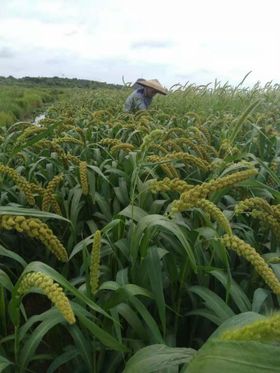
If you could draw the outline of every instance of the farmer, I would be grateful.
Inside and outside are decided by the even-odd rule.
[[[168,94],[166,90],[157,79],[148,80],[142,79],[138,79],[134,85],[135,89],[127,98],[124,105],[124,112],[135,112],[139,110],[147,110],[152,101],[152,98],[158,93],[164,95]]]

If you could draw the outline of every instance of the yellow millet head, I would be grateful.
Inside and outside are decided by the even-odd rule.
[[[94,295],[96,291],[97,291],[99,283],[100,265],[100,258],[101,238],[101,233],[98,229],[95,233],[93,241],[91,256],[90,271],[90,282],[91,290]]]
[[[149,126],[150,122],[151,121],[149,117],[142,116],[137,122],[137,127],[144,127],[149,130]]]
[[[80,182],[81,182],[82,191],[84,195],[88,195],[89,191],[88,180],[87,166],[87,162],[83,161],[81,161],[79,165]]]
[[[69,143],[83,145],[83,142],[82,141],[71,136],[63,136],[65,137],[57,138],[54,140],[53,140],[56,144]]]
[[[244,341],[275,342],[280,342],[280,313],[276,313],[268,317],[257,320],[251,323],[239,328],[231,329],[226,331],[221,335],[219,339],[223,340]]]
[[[43,194],[42,209],[44,211],[49,211],[49,206],[51,205],[53,209],[57,214],[61,215],[61,211],[59,205],[54,196],[54,192],[56,188],[63,179],[65,175],[61,174],[60,175],[56,175],[48,184],[46,189],[45,189]]]
[[[159,129],[154,129],[156,130],[153,130],[147,135],[143,138],[143,141],[140,147],[141,152],[142,151],[145,151],[149,146],[152,143],[156,140],[161,139],[164,133],[163,131]]]
[[[279,164],[279,160],[275,159],[273,159],[270,164],[270,168],[273,172],[277,172],[278,170]]]
[[[185,134],[185,130],[181,128],[177,127],[173,127],[175,128],[170,128],[163,137],[163,140],[165,140],[171,137],[171,135],[176,134],[183,135]]]
[[[251,209],[257,208],[268,213],[273,214],[273,210],[272,208],[267,201],[260,197],[252,197],[254,198],[249,198],[242,201],[238,203],[235,207],[235,212],[238,214],[242,213],[248,210],[253,210]]]
[[[113,146],[121,143],[122,142],[118,139],[109,138],[105,138],[100,141],[99,142],[100,145],[104,145]]]
[[[16,154],[17,160],[18,161],[21,163],[27,162],[28,158],[24,153],[19,152],[19,153]]]
[[[258,219],[262,222],[263,222],[265,226],[269,227],[274,233],[277,238],[280,239],[280,224],[279,220],[269,213],[262,211],[260,211],[255,209],[251,212],[251,216]]]
[[[68,255],[66,250],[58,239],[47,225],[38,219],[26,218],[24,216],[2,215],[0,217],[0,229],[12,230],[13,228],[19,232],[23,232],[29,236],[37,239],[41,241],[57,258],[63,262],[68,262]]]
[[[200,130],[204,133],[205,137],[206,137],[209,144],[211,143],[211,136],[208,128],[204,125],[202,125],[201,127],[200,125]]]
[[[202,152],[202,149],[204,153],[208,154],[212,154],[216,157],[218,157],[218,153],[216,149],[212,146],[207,144],[202,144],[204,145],[198,145],[198,147]]]
[[[35,200],[33,195],[32,192],[32,187],[28,181],[22,176],[17,173],[14,169],[4,165],[0,164],[0,173],[3,173],[10,177],[22,192],[25,194],[27,202],[31,205],[35,205]]]
[[[48,182],[47,190],[50,192],[54,192],[55,188],[59,185],[62,180],[63,180],[64,176],[63,174],[59,174],[59,175],[54,176],[52,180]]]
[[[176,213],[193,207],[198,200],[202,198],[207,198],[208,194],[221,189],[227,187],[244,180],[248,178],[257,174],[257,170],[253,169],[242,171],[220,178],[215,179],[197,186],[196,186],[189,191],[183,192],[179,200],[176,200],[172,203],[170,211],[171,215]]]
[[[178,173],[176,169],[173,165],[169,163],[171,161],[165,158],[167,157],[162,157],[154,155],[152,155],[147,157],[147,161],[150,162],[154,163],[158,163],[161,168],[166,175],[170,178],[178,178]]]
[[[138,126],[137,129],[138,131],[144,134],[148,134],[150,130],[144,126]]]
[[[154,180],[149,184],[149,188],[153,193],[160,192],[175,191],[181,193],[183,192],[183,191],[192,189],[194,186],[189,184],[186,182],[178,178],[171,179],[166,177],[162,180]]]
[[[129,152],[134,150],[134,145],[127,143],[121,143],[114,145],[111,149],[112,153],[116,152],[117,151],[122,150],[129,153]]]
[[[42,211],[49,211],[49,207],[51,203],[52,199],[52,194],[47,191],[49,190],[45,190],[43,194],[42,206],[41,207]]]
[[[30,272],[25,274],[22,279],[17,290],[19,295],[23,295],[27,293],[33,287],[41,289],[42,291],[50,300],[57,308],[62,315],[69,324],[73,324],[76,322],[74,314],[68,298],[66,296],[62,289],[57,283],[53,281],[51,277],[40,272]]]
[[[59,205],[53,194],[49,194],[45,189],[43,196],[42,208],[41,206],[42,211],[49,211],[49,207],[50,205],[52,210],[55,214],[59,215],[62,215],[62,213]]]
[[[21,144],[24,140],[30,136],[46,130],[45,128],[41,128],[34,125],[32,125],[24,130],[21,135],[17,138],[16,142],[16,146],[17,145]]]
[[[194,126],[192,126],[187,128],[187,133],[191,134],[189,136],[194,138],[198,143],[207,143],[207,139],[204,133],[198,128]]]
[[[57,201],[54,197],[55,196],[52,196],[51,205],[53,210],[55,214],[60,215],[62,216],[62,212],[58,202]]]
[[[180,147],[177,143],[177,141],[173,140],[166,140],[168,141],[164,141],[163,145],[166,147],[167,147],[172,150],[174,149],[174,150],[178,152],[182,152],[183,151],[182,147]]]
[[[74,127],[75,132],[77,132],[84,143],[86,142],[85,134],[82,128],[78,127]]]
[[[280,204],[276,205],[272,205],[271,207],[273,211],[273,216],[278,220],[280,220]]]
[[[149,151],[151,148],[157,151],[159,151],[165,154],[169,153],[167,152],[169,151],[162,146],[158,144],[153,143],[149,145]]]
[[[176,159],[184,161],[184,162],[187,166],[192,165],[194,165],[201,169],[205,171],[209,170],[210,166],[209,163],[202,159],[186,153],[182,152],[174,152],[176,153],[171,153],[165,156],[164,158],[167,160],[176,160]]]
[[[54,140],[53,141],[52,139],[51,144],[50,146],[53,151],[62,156],[64,153],[64,152],[61,146]]]
[[[44,149],[50,147],[52,143],[50,140],[47,140],[43,139],[45,140],[40,140],[32,145],[33,148]]]
[[[80,161],[80,159],[79,158],[75,156],[70,154],[71,153],[65,153],[61,154],[62,159],[67,163],[69,162],[67,161],[69,161],[76,165],[79,165]]]
[[[70,124],[63,124],[57,129],[56,133],[59,134],[65,131],[72,130],[72,129],[76,129],[76,127],[74,125]]]
[[[218,225],[222,227],[222,228],[227,234],[232,235],[232,232],[230,224],[228,220],[221,210],[212,202],[208,200],[204,199],[201,199],[197,201],[196,205],[208,213],[213,219],[217,221]]]
[[[37,193],[42,196],[44,192],[44,188],[41,185],[33,183],[29,183],[31,188],[32,192]]]
[[[225,157],[229,155],[235,155],[240,153],[240,150],[236,147],[232,146],[231,142],[227,139],[226,139],[222,141],[219,151],[219,156],[222,157],[222,156]]]
[[[102,122],[102,121],[106,120],[110,120],[111,116],[111,112],[110,114],[109,110],[106,110],[102,109],[104,110],[99,110],[92,113],[92,119],[98,121]]]
[[[238,255],[243,257],[252,264],[256,271],[263,279],[266,283],[272,290],[275,294],[280,295],[280,283],[274,273],[264,260],[256,251],[254,248],[236,236],[234,235],[229,235],[227,234],[220,238],[221,242],[226,246],[224,247],[230,248],[235,251]]]

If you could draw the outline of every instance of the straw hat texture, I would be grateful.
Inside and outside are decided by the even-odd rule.
[[[149,80],[137,81],[137,84],[141,85],[141,86],[153,88],[155,90],[159,93],[163,95],[166,95],[167,93],[166,89],[163,87],[157,79],[153,79]]]

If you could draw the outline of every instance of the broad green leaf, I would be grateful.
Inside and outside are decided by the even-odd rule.
[[[264,344],[259,342],[227,341],[213,340],[208,343],[196,354],[187,367],[182,370],[182,373],[215,373],[219,372],[234,373],[263,373],[265,372],[278,373],[280,364],[280,348],[278,345],[268,344]]]
[[[53,373],[57,372],[57,369],[61,367],[63,365],[74,359],[78,356],[79,353],[78,353],[77,349],[73,348],[69,348],[68,350],[61,354],[56,357],[52,362],[48,368],[46,373]]]
[[[106,182],[110,184],[110,182],[108,178],[103,174],[99,167],[92,165],[88,165],[88,168],[92,169],[93,171],[103,178]]]
[[[196,310],[189,311],[187,314],[187,316],[195,315],[196,316],[200,316],[205,318],[209,320],[214,323],[214,324],[219,325],[221,324],[221,320],[220,320],[219,316],[216,315],[212,310],[206,309],[194,309]]]
[[[251,190],[252,191],[262,191],[266,190],[271,193],[276,200],[280,203],[280,192],[257,180],[253,179],[249,179],[236,184],[236,186],[241,186]]]
[[[210,272],[213,276],[219,280],[225,288],[229,287],[229,293],[231,296],[233,300],[238,307],[240,311],[241,312],[245,312],[250,310],[251,309],[251,305],[249,300],[247,296],[241,288],[232,278],[230,280],[228,277],[224,272],[216,270]]]
[[[30,337],[26,340],[20,352],[19,361],[20,373],[24,373],[31,359],[33,359],[36,350],[46,333],[50,330],[56,325],[60,323],[64,323],[64,318],[58,311],[56,315],[51,314],[51,317],[47,318],[43,321],[37,327],[32,333]]]
[[[136,260],[138,254],[139,248],[140,243],[145,230],[148,228],[156,228],[161,231],[170,233],[178,239],[190,261],[190,264],[194,271],[196,271],[196,262],[194,254],[192,249],[182,230],[180,228],[176,223],[163,216],[159,215],[147,215],[140,220],[133,235],[131,242],[131,254],[134,261]],[[149,242],[146,243],[149,244]]]
[[[34,315],[28,318],[26,322],[20,327],[19,332],[19,340],[21,341],[25,338],[28,331],[33,327],[34,327],[34,324],[44,321],[46,319],[51,319],[52,317],[56,317],[56,315],[60,312],[55,308],[57,307],[53,307],[38,315]]]
[[[111,209],[109,204],[107,200],[100,194],[96,192],[95,195],[95,200],[103,215],[105,217],[108,222],[110,222],[112,219]]]
[[[76,244],[73,249],[70,256],[69,255],[69,260],[71,259],[77,254],[82,251],[84,247],[86,247],[91,244],[92,244],[93,240],[94,233]]]
[[[209,309],[213,311],[215,315],[219,317],[221,323],[234,315],[234,313],[230,307],[216,294],[212,291],[204,287],[200,286],[193,286],[189,288],[189,292],[190,291],[196,294],[202,298],[205,303],[205,306]]]
[[[5,248],[5,247],[0,244],[0,256],[4,256],[12,259],[18,262],[24,268],[27,264],[26,262],[21,256],[14,252]]]
[[[126,207],[126,208],[119,212],[119,216],[120,215],[127,217],[136,221],[137,222],[141,220],[143,218],[149,214],[139,207],[130,205]]]
[[[116,291],[120,289],[124,289],[128,291],[130,295],[136,296],[138,295],[142,295],[151,298],[153,298],[153,294],[149,291],[137,285],[133,284],[127,284],[121,285],[114,281],[106,281],[99,287],[98,291],[105,290],[109,290]]]
[[[134,308],[139,314],[145,322],[152,337],[152,341],[159,343],[163,343],[163,339],[161,335],[160,331],[156,322],[148,310],[140,300],[139,300],[134,296],[129,293],[129,291],[124,288],[120,290],[126,295],[129,301]]]
[[[93,234],[87,237],[76,244],[73,249],[70,256],[69,255],[69,260],[71,259],[77,254],[81,251],[82,251],[84,247],[89,245],[92,244],[94,235],[94,232]],[[119,219],[115,219],[113,220],[102,228],[101,230],[102,236],[107,233],[112,229],[119,224],[120,224],[121,220]],[[111,251],[110,249],[106,250],[103,248],[102,247],[101,256],[101,257],[105,255],[105,253],[111,253]]]
[[[248,116],[262,101],[260,98],[249,105],[246,109],[234,122],[230,129],[230,133],[229,134],[228,139],[231,144],[233,144],[235,140],[242,128],[242,126],[244,122]]]
[[[158,248],[156,247],[149,248],[147,257],[145,259],[147,264],[148,274],[150,281],[150,285],[152,289],[157,306],[161,322],[163,332],[165,335],[166,327],[166,307],[164,295],[162,276],[163,272],[161,266],[160,258],[158,252]]]
[[[128,305],[124,303],[119,303],[115,308],[116,310],[127,322],[138,336],[143,341],[147,340],[147,335],[146,330],[142,322],[134,310]]]
[[[144,373],[158,372],[164,369],[171,367],[180,365],[180,364],[189,362],[196,351],[190,348],[172,348],[162,344],[156,344],[145,347],[138,351],[130,358],[125,367],[124,373]]]
[[[94,336],[102,342],[103,344],[111,349],[119,351],[125,351],[128,349],[110,334],[100,327],[95,323],[89,319],[89,313],[82,308],[82,307],[77,304],[73,303],[73,308],[76,314],[80,321],[92,334]]]
[[[70,220],[67,219],[59,215],[52,213],[42,211],[38,210],[19,207],[7,206],[1,206],[0,209],[0,215],[18,215],[23,216],[34,217],[42,219],[44,218],[47,219],[56,219],[65,221],[71,224]]]
[[[135,296],[141,295],[150,298],[154,298],[152,293],[149,290],[145,289],[144,288],[134,284],[126,284],[122,286],[125,289],[132,295]]]
[[[8,275],[1,269],[0,270],[0,285],[4,288],[11,292],[12,292],[13,286],[13,284]]]
[[[257,320],[263,319],[266,317],[255,312],[245,312],[233,316],[225,321],[212,333],[207,342],[215,338],[218,338],[220,334],[224,332],[226,330],[233,328],[238,328],[244,326]]]
[[[271,298],[271,294],[269,290],[260,288],[259,288],[255,290],[252,303],[252,311],[260,313],[267,300]]]
[[[93,361],[92,350],[90,345],[88,336],[81,328],[76,325],[72,325],[69,329],[69,333],[72,337],[75,344],[76,348],[80,355],[85,365],[85,367],[84,367],[87,371],[91,371],[93,365]]]

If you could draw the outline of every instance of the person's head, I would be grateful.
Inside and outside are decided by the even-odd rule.
[[[158,94],[166,95],[167,93],[166,89],[163,87],[157,79],[151,79],[153,80],[148,80],[138,81],[137,83],[140,85],[144,87],[144,95],[152,98],[155,94],[160,93]]]

